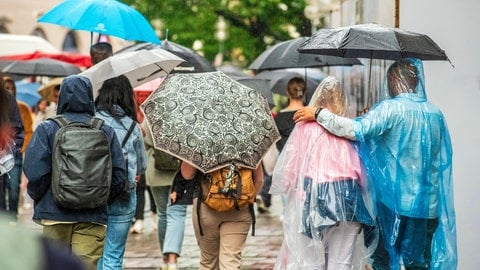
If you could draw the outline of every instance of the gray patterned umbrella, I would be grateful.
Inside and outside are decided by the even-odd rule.
[[[255,169],[270,147],[280,139],[279,134],[269,109],[268,103],[259,92],[240,83],[220,71],[201,73],[178,73],[169,75],[141,106],[150,129],[152,133],[155,147],[190,163],[205,173],[227,166],[233,162],[238,165]]]

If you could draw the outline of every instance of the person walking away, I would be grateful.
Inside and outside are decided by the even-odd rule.
[[[145,175],[147,185],[150,186],[156,207],[158,219],[157,233],[160,246],[163,256],[163,261],[162,270],[177,270],[178,259],[181,255],[183,239],[184,239],[185,222],[187,209],[187,205],[174,204],[170,204],[170,191],[175,177],[180,167],[180,160],[175,160],[179,163],[167,166],[167,162],[161,162],[162,157],[163,159],[174,159],[166,153],[162,153],[154,148],[152,134],[145,120],[143,126],[145,133],[144,141],[147,152],[148,160],[147,170]],[[164,166],[155,165],[159,163],[166,165]]]
[[[124,156],[126,157],[128,178],[127,188],[122,195],[115,199],[108,207],[108,219],[105,243],[102,256],[98,263],[98,269],[122,269],[124,255],[126,247],[126,243],[129,231],[135,212],[137,199],[136,194],[136,180],[146,171],[147,158],[144,145],[142,132],[136,118],[136,110],[133,89],[127,77],[121,76],[106,80],[100,89],[99,94],[95,101],[97,110],[96,115],[98,118],[103,119],[105,123],[113,128],[118,139],[122,146]]]
[[[34,112],[35,116],[33,122],[33,130],[35,130],[38,125],[42,122],[47,119],[47,117],[46,110],[48,106],[48,102],[46,99],[42,98],[43,99],[39,100],[34,109]]]
[[[98,180],[106,184],[111,177],[107,203],[104,202],[98,207],[86,208],[82,205],[77,205],[66,207],[61,205],[55,201],[53,189],[63,188],[52,183],[54,174],[62,167],[52,167],[56,163],[53,158],[61,158],[52,154],[57,149],[54,145],[56,135],[60,128],[55,119],[48,119],[39,125],[34,133],[25,155],[24,172],[28,179],[27,192],[34,201],[34,210],[32,219],[37,223],[43,226],[43,233],[46,237],[59,240],[89,265],[90,269],[96,269],[97,263],[102,254],[105,239],[107,220],[107,204],[112,202],[114,198],[121,193],[127,179],[125,162],[122,149],[113,128],[105,124],[101,125],[100,129],[106,137],[109,156],[108,160],[102,161],[103,171],[112,175],[101,175],[106,177]],[[67,121],[72,122],[90,123],[96,112],[93,97],[92,85],[88,78],[76,75],[72,75],[65,78],[62,82],[57,110],[57,115],[62,115]],[[78,166],[78,170],[70,170],[64,174],[80,171],[82,176],[86,172],[90,172],[95,168],[80,168],[87,165],[82,161]],[[93,159],[98,155],[102,155],[97,148],[90,157],[94,163],[99,163]],[[88,195],[84,190],[79,196]],[[79,152],[88,149],[78,149]],[[64,160],[69,160],[67,155]],[[92,202],[86,201],[85,205]],[[83,142],[80,146],[87,142]],[[78,184],[86,184],[82,182]]]
[[[274,120],[281,136],[281,139],[276,144],[276,148],[270,149],[268,154],[265,157],[263,161],[264,167],[264,185],[257,199],[257,208],[260,213],[266,212],[271,205],[271,195],[269,192],[271,185],[273,168],[280,152],[281,152],[290,134],[295,126],[295,122],[293,120],[293,114],[300,108],[304,107],[304,102],[306,91],[306,87],[305,80],[300,77],[294,77],[287,82],[286,95],[288,98],[288,104],[285,108],[281,110],[275,115]],[[282,198],[283,203],[285,198]]]
[[[242,252],[245,246],[248,233],[253,221],[253,217],[250,207],[245,207],[223,212],[218,212],[197,199],[201,195],[197,194],[197,198],[194,198],[192,208],[196,210],[199,206],[198,211],[192,211],[192,222],[194,226],[195,235],[200,249],[200,265],[199,269],[204,270],[216,269],[223,270],[241,269],[241,263]],[[192,165],[186,162],[182,162],[181,169],[182,177],[187,181],[196,181],[195,178],[199,179],[198,181],[202,181],[208,177],[200,172]],[[256,193],[260,192],[263,184],[263,171],[260,164],[255,170],[251,170]]]
[[[144,224],[146,196],[148,196],[149,208],[150,213],[151,217],[152,226],[156,231],[158,224],[158,218],[155,201],[150,186],[147,186],[146,182],[146,178],[145,174],[141,175],[136,187],[137,201],[135,213],[134,218],[134,223],[130,229],[130,233],[138,234],[143,233]]]
[[[57,108],[59,95],[60,89],[60,85],[55,85],[53,89],[53,95],[54,101],[50,102],[46,109],[45,114],[47,115],[44,117],[49,118],[54,118],[57,113]]]
[[[19,200],[21,176],[22,174],[22,167],[23,161],[22,150],[25,138],[25,134],[24,127],[20,112],[15,97],[12,93],[5,89],[4,76],[0,76],[0,91],[2,91],[2,102],[4,102],[6,106],[2,106],[2,109],[6,110],[6,114],[2,113],[2,117],[8,117],[8,120],[10,128],[5,129],[5,134],[12,132],[13,142],[9,142],[9,144],[13,144],[13,152],[15,163],[14,167],[6,174],[0,176],[0,211],[5,211],[15,220],[17,219]],[[4,132],[2,126],[2,133]]]
[[[8,205],[9,212],[10,211],[18,214],[18,207],[24,206],[25,200],[26,179],[22,173],[20,173],[17,178],[17,175],[15,175],[15,179],[12,178],[8,187],[8,197],[13,199],[12,200],[8,199],[9,203],[5,204],[6,200],[4,200],[6,195],[4,191],[3,194],[1,197],[1,203],[2,207]],[[23,156],[33,133],[33,122],[32,113],[31,109],[28,104],[22,101],[17,99],[17,104],[21,117],[24,127],[24,143],[21,150],[21,155],[17,156],[15,160],[15,171],[19,171],[22,172],[23,162]],[[16,99],[16,86],[15,82],[12,78],[8,77],[4,77],[4,88],[12,93],[12,94]]]
[[[376,245],[376,237],[373,205],[364,169],[357,153],[349,140],[330,134],[321,126],[313,122],[303,122],[297,124],[289,136],[277,161],[273,174],[271,193],[284,195],[286,199],[283,223],[284,239],[274,269],[321,269],[332,270],[363,269]],[[340,115],[345,115],[347,108],[347,97],[336,78],[329,76],[322,81],[313,95],[310,103],[316,106],[323,106]]]
[[[90,54],[92,65],[94,65],[109,57],[113,55],[113,50],[111,44],[110,44],[106,42],[99,42],[97,43],[92,45],[90,49]]]
[[[393,63],[388,69],[384,85],[381,92],[382,100],[374,106],[365,114],[353,120],[336,115],[327,108],[311,106],[299,110],[294,116],[295,122],[314,120],[334,134],[360,142],[360,156],[374,185],[377,219],[380,230],[379,243],[372,257],[374,269],[400,269],[402,264],[405,269],[456,269],[457,261],[455,213],[453,203],[452,164],[452,146],[446,121],[441,111],[427,100],[422,60],[413,58],[407,58]]]

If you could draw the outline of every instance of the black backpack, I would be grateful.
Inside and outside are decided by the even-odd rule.
[[[49,118],[57,123],[60,127],[55,136],[52,152],[52,178],[51,182],[53,195],[55,202],[60,206],[72,209],[91,209],[106,205],[109,195],[111,183],[112,169],[112,162],[110,149],[110,145],[107,135],[100,129],[103,124],[103,120],[92,116],[90,123],[78,122],[69,122],[63,115],[59,115],[54,118]]]
[[[176,171],[180,169],[181,161],[177,158],[165,152],[155,148],[154,150],[154,154],[153,154],[155,162],[155,167],[157,170],[168,171]]]

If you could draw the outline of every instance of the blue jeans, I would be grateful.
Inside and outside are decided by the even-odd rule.
[[[108,221],[104,247],[102,256],[97,265],[99,270],[104,269],[123,269],[123,259],[125,251],[127,238],[132,221],[135,213],[137,197],[136,196],[135,186],[130,188],[130,201],[124,201],[120,199],[116,199],[108,208]]]
[[[23,161],[23,155],[19,152],[15,152],[15,164],[11,171],[7,174],[0,176],[1,183],[0,184],[0,211],[6,211],[14,217],[18,214],[18,210],[20,187],[22,173]],[[8,194],[8,203],[7,200],[7,192]]]
[[[157,209],[158,223],[158,237],[161,249],[163,254],[166,255],[170,253],[175,253],[180,257],[183,240],[187,206],[185,205],[170,205],[170,200],[169,198],[171,186],[162,186],[158,187],[151,187]]]

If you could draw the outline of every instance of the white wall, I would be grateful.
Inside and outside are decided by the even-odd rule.
[[[400,0],[400,28],[429,35],[447,54],[456,68],[453,68],[448,62],[430,61],[424,61],[426,88],[429,100],[441,108],[447,119],[452,139],[454,154],[453,175],[457,221],[457,236],[458,244],[459,270],[480,269],[480,257],[479,253],[480,237],[480,126],[480,60],[480,1],[476,0]]]

